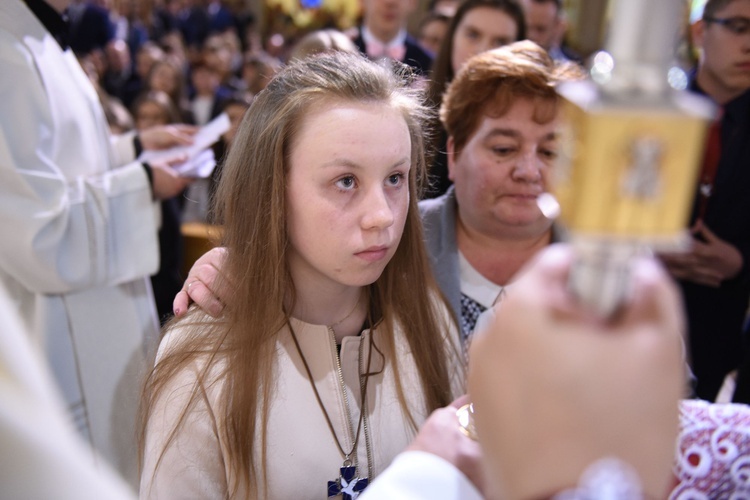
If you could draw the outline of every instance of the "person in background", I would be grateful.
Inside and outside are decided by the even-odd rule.
[[[106,47],[105,54],[107,63],[107,67],[101,78],[101,86],[109,95],[118,99],[127,107],[131,106],[133,101],[139,92],[141,87],[141,82],[133,67],[130,50],[125,42],[121,40],[115,40]]]
[[[702,17],[692,27],[693,40],[700,49],[700,58],[690,86],[691,91],[710,97],[720,108],[719,117],[709,130],[705,157],[696,187],[694,207],[690,217],[691,247],[690,252],[662,256],[671,273],[680,283],[688,317],[690,360],[696,379],[695,393],[698,397],[712,401],[716,398],[727,374],[736,369],[742,361],[743,348],[741,334],[750,296],[750,198],[746,195],[750,187],[750,171],[746,166],[750,156],[750,0],[711,0],[706,3]],[[750,388],[744,375],[737,394],[740,401],[750,402]]]
[[[192,64],[190,77],[192,85],[192,96],[190,101],[191,111],[197,125],[205,125],[221,114],[225,104],[234,93],[222,84],[219,73],[203,59],[199,59]],[[186,190],[182,204],[181,221],[207,221],[211,195],[213,175],[219,174],[215,171],[210,178],[196,179]],[[223,154],[222,148],[218,142],[212,146],[216,160],[220,161]]]
[[[115,40],[116,34],[116,27],[111,18],[111,10],[106,4],[91,0],[79,0],[72,3],[66,13],[68,17],[67,33],[66,37],[72,50],[77,56],[82,57],[95,53],[103,54],[108,44]]]
[[[187,78],[181,67],[170,58],[164,58],[166,59],[154,62],[147,77],[143,91],[155,90],[165,92],[170,98],[180,114],[180,122],[185,123],[193,124],[195,119],[191,112],[190,107],[187,90]]]
[[[450,24],[451,17],[440,11],[428,11],[419,23],[417,40],[420,45],[434,58],[437,54]]]
[[[161,200],[161,223],[158,234],[159,240],[159,269],[150,277],[160,324],[164,325],[172,315],[171,306],[172,298],[181,288],[183,278],[181,274],[184,258],[184,240],[180,229],[183,207],[182,194],[190,189],[195,182],[191,182],[184,191],[172,197]],[[148,91],[140,95],[134,102],[132,113],[134,117],[136,131],[141,131],[152,127],[179,123],[180,117],[179,112],[165,92],[159,91]]]
[[[416,9],[416,0],[363,0],[363,21],[358,34],[354,41],[360,51],[371,59],[387,58],[404,63],[415,69],[418,74],[426,75],[432,66],[432,58],[407,32],[407,24],[409,15]]]
[[[431,0],[428,4],[428,11],[432,11],[444,13],[450,17],[454,15],[458,7],[462,0]]]
[[[0,283],[7,289],[37,350],[47,359],[75,425],[87,441],[133,485],[137,484],[136,451],[133,440],[139,381],[158,341],[158,325],[148,276],[158,268],[158,214],[155,201],[176,195],[188,183],[167,165],[153,163],[148,166],[134,160],[140,148],[153,149],[192,143],[192,129],[173,127],[146,130],[137,135],[112,136],[91,82],[64,41],[67,28],[61,15],[69,0],[6,0],[0,3],[0,66],[14,70],[0,72],[0,178],[0,225],[9,236],[0,247]]]
[[[311,32],[301,38],[292,48],[289,55],[288,62],[290,63],[294,60],[325,52],[334,51],[358,52],[358,48],[348,36],[340,31],[332,29],[324,29]]]
[[[522,0],[526,21],[528,39],[535,42],[546,50],[554,60],[565,61],[581,62],[580,57],[562,45],[567,27],[567,22],[562,6],[562,0]]]
[[[247,93],[237,93],[224,101],[222,112],[226,114],[230,123],[230,127],[212,147],[217,164],[208,181],[208,193],[206,206],[201,208],[200,215],[192,219],[211,224],[220,224],[213,216],[212,208],[215,204],[216,193],[222,174],[225,162],[237,135],[241,123],[254,98]],[[190,205],[185,205],[184,220],[189,220],[188,216]]]
[[[579,79],[584,76],[579,67],[571,63],[556,64],[541,47],[529,41],[523,41],[479,54],[467,62],[447,89],[440,112],[441,121],[448,135],[447,144],[448,174],[453,184],[443,196],[420,202],[428,249],[436,279],[460,320],[465,342],[470,338],[479,315],[504,297],[522,267],[541,249],[561,238],[559,230],[538,208],[535,198],[550,188],[550,180],[559,148],[558,119],[559,97],[554,86],[560,82]]]
[[[236,37],[221,33],[212,33],[206,39],[200,50],[200,57],[193,57],[193,64],[200,58],[205,65],[212,69],[218,77],[220,85],[232,92],[245,90],[245,86],[238,74],[240,70],[242,59],[241,53],[239,51],[239,41]]]
[[[266,87],[269,82],[282,67],[282,63],[276,58],[262,52],[254,54],[248,54],[243,64],[241,75],[246,89],[251,95],[256,95]]]
[[[517,0],[464,0],[459,6],[452,20],[434,64],[427,90],[427,102],[437,111],[440,107],[444,92],[459,70],[469,58],[481,52],[526,38],[523,11]],[[447,134],[439,122],[434,124],[435,134],[429,152],[431,156],[429,175],[430,181],[423,198],[432,198],[442,195],[452,183],[448,177],[446,151]]]
[[[153,65],[158,61],[164,60],[166,57],[164,50],[157,44],[151,41],[146,41],[134,55],[135,62],[132,75],[135,82],[132,84],[134,93],[129,99],[123,100],[123,104],[130,108],[136,96],[141,93],[146,85],[147,79]]]
[[[223,166],[242,120],[253,99],[249,93],[235,93],[223,100],[219,111],[226,114],[230,123],[229,128],[212,147],[216,165],[209,178],[205,179],[198,179],[189,186],[185,196],[182,217],[182,222],[196,222],[212,224],[216,224],[212,211],[216,190],[220,179]],[[194,189],[197,185],[201,189]]]
[[[204,60],[200,59],[191,64],[190,77],[191,88],[190,109],[196,125],[203,126],[218,116],[225,100],[229,98],[233,92],[228,88],[221,84],[220,75],[210,66]]]

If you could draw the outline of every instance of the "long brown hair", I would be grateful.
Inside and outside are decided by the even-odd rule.
[[[280,72],[256,98],[244,118],[227,159],[217,195],[218,217],[224,221],[223,244],[229,251],[222,271],[233,293],[227,294],[225,312],[220,320],[205,321],[196,310],[175,324],[181,327],[179,346],[165,353],[152,372],[145,387],[141,427],[143,439],[150,410],[174,376],[198,362],[201,367],[191,400],[171,433],[172,441],[193,404],[202,398],[204,388],[218,379],[222,384],[221,408],[216,414],[218,430],[226,441],[228,477],[238,478],[230,494],[244,484],[251,493],[266,482],[265,434],[275,363],[275,342],[287,319],[283,307],[285,298],[295,294],[287,260],[288,249],[286,187],[290,150],[305,113],[315,104],[332,101],[381,103],[399,111],[406,121],[411,139],[410,202],[403,235],[394,256],[377,281],[366,288],[371,301],[371,312],[379,315],[385,345],[378,346],[395,370],[399,400],[415,428],[415,421],[406,404],[406,394],[421,390],[427,412],[451,402],[448,354],[445,349],[445,337],[451,330],[444,320],[447,304],[430,298],[441,297],[428,266],[417,205],[417,184],[425,173],[423,126],[427,113],[402,73],[368,61],[358,54],[338,52],[298,60]],[[397,323],[405,333],[421,380],[421,387],[403,387],[395,361],[395,328]]]

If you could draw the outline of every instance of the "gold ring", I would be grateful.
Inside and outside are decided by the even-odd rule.
[[[469,403],[462,406],[456,412],[459,424],[459,428],[463,434],[475,441],[477,440],[477,434],[475,429],[473,416],[474,414],[473,404]]]

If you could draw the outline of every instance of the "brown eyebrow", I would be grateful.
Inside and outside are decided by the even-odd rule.
[[[498,136],[516,138],[520,136],[519,132],[513,129],[501,128],[496,128],[491,130],[487,135],[486,133],[485,139],[489,139]],[[559,137],[559,133],[555,132],[550,132],[542,138],[542,141],[556,140]]]
[[[345,167],[353,169],[361,169],[365,168],[361,165],[345,158],[340,158],[323,163],[321,166],[325,168],[338,167]],[[404,165],[411,166],[411,157],[405,157],[392,164],[390,168],[396,168]]]

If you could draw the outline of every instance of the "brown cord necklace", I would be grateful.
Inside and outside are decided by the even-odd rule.
[[[302,351],[295,332],[287,316],[287,323],[296,348],[305,368],[311,386],[319,406],[323,413],[330,431],[339,450],[344,459],[338,479],[327,483],[327,494],[329,498],[342,494],[343,500],[355,500],[368,485],[369,477],[358,477],[357,473],[356,454],[353,462],[351,458],[356,452],[363,423],[366,418],[366,396],[369,379],[370,367],[373,348],[373,337],[371,332],[369,336],[369,344],[367,366],[365,374],[365,381],[362,387],[361,394],[360,414],[352,449],[347,453],[343,448],[335,430],[331,419],[323,403],[308,363]],[[341,389],[345,391],[342,378]]]

